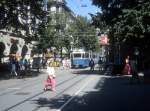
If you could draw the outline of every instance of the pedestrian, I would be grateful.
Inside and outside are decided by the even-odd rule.
[[[56,77],[55,73],[54,62],[51,58],[51,60],[48,66],[47,67],[47,74],[48,72],[47,80],[45,82],[45,86],[44,90],[47,90],[48,88],[48,86],[50,86],[52,91],[55,91],[56,82],[55,77]]]
[[[89,61],[90,70],[94,71],[94,68],[95,64],[93,59],[91,57],[90,63]]]
[[[28,60],[26,59],[25,58],[23,62],[25,69],[26,72],[28,69]]]
[[[131,72],[132,78],[131,76],[131,81],[130,82],[132,83],[136,81],[139,83],[140,81],[139,75],[138,75],[137,62],[135,57],[132,57],[130,60]]]
[[[130,75],[131,73],[131,67],[129,62],[130,58],[130,56],[127,56],[125,59],[125,64],[123,70],[122,74],[123,73],[125,75]]]
[[[25,72],[24,61],[22,57],[19,61],[20,72],[19,76],[23,78],[25,76]]]
[[[15,57],[13,57],[10,62],[11,62],[11,75],[13,75],[13,73],[17,76],[18,75],[16,71],[16,69],[17,61]]]
[[[62,61],[62,69],[66,69],[67,67],[67,59],[65,57]]]
[[[103,69],[102,65],[102,61],[100,57],[99,58],[98,62],[99,70],[100,71],[104,70]]]

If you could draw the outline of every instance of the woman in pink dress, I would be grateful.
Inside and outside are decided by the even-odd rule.
[[[125,65],[123,70],[123,74],[126,75],[130,75],[131,73],[131,67],[129,63],[129,61],[130,57],[128,55],[127,58],[125,60]]]
[[[55,91],[56,82],[55,79],[56,75],[55,77],[55,70],[53,62],[54,63],[53,61],[50,61],[49,65],[47,67],[47,74],[48,72],[47,80],[45,82],[45,86],[44,90],[47,90],[48,88],[48,86],[50,86],[52,91]]]

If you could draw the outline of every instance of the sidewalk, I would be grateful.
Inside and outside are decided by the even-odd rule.
[[[27,74],[22,76],[21,74],[20,76],[18,72],[19,77],[18,75],[17,78],[15,75],[11,76],[10,73],[10,71],[6,70],[8,71],[4,71],[0,72],[0,80],[4,80],[15,79],[19,79],[30,78],[38,76],[41,74],[46,74],[46,72],[47,74],[46,69],[40,69],[39,73],[36,69],[32,69],[30,72],[28,71],[25,73]],[[56,75],[61,74],[62,71],[65,72],[71,71],[72,69],[67,70],[59,68],[58,66],[56,69]]]

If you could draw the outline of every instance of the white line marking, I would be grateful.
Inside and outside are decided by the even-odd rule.
[[[7,88],[13,90],[18,90],[22,88],[17,87],[13,87],[11,88]]]
[[[92,79],[91,79],[87,82],[85,82],[87,83],[83,85],[77,92],[73,94],[71,98],[58,109],[55,111],[61,111],[67,104],[73,100],[76,96],[77,95],[89,84]]]

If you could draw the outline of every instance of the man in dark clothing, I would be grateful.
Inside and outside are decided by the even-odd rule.
[[[91,59],[89,63],[90,69],[90,70],[94,71],[94,68],[95,64],[93,59]]]
[[[13,73],[17,76],[18,75],[16,71],[16,68],[17,62],[15,57],[14,56],[10,62],[11,64],[11,75],[13,75]]]
[[[137,61],[133,58],[132,57],[129,61],[131,69],[132,79],[131,77],[131,82],[133,82],[135,80],[139,82],[140,82],[138,74],[137,63]]]
[[[103,65],[101,64],[103,64],[101,59],[100,56],[98,61],[99,71],[101,71],[103,70]]]

